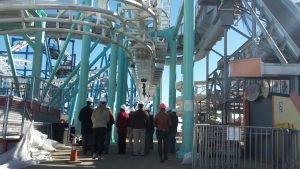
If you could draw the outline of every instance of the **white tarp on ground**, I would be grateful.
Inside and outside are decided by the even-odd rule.
[[[16,169],[23,168],[28,166],[37,164],[43,161],[46,161],[51,160],[51,152],[56,151],[55,146],[56,148],[61,147],[63,147],[63,145],[55,141],[48,139],[47,140],[47,135],[41,133],[33,128],[33,121],[27,130],[26,129],[22,138],[19,143],[18,143],[11,149],[7,152],[3,154],[0,155],[0,168],[3,169]]]

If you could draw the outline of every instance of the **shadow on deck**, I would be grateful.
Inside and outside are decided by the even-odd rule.
[[[177,158],[176,155],[169,155],[169,160],[162,163],[158,161],[159,159],[157,151],[157,144],[154,144],[154,150],[151,150],[149,155],[143,156],[132,156],[129,154],[121,155],[117,154],[117,144],[112,144],[110,154],[103,155],[104,159],[96,161],[91,158],[92,157],[86,156],[82,156],[80,150],[78,153],[79,155],[78,160],[83,162],[79,164],[68,164],[65,162],[69,160],[70,150],[61,150],[53,153],[52,158],[53,156],[53,161],[42,163],[34,166],[30,166],[25,169],[51,169],[55,168],[59,169],[78,168],[83,168],[81,169],[90,168],[115,169],[174,169],[189,169],[192,167],[181,164],[182,159]]]

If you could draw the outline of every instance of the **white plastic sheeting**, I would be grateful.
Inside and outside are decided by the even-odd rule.
[[[24,135],[22,138],[19,143],[18,143],[11,149],[7,152],[3,154],[0,155],[0,168],[3,169],[16,169],[23,168],[28,166],[37,164],[43,161],[48,161],[52,159],[51,156],[51,152],[55,151],[57,147],[61,147],[65,146],[55,141],[48,139],[47,140],[47,135],[41,133],[33,128],[33,122],[32,122],[27,130],[26,129]]]

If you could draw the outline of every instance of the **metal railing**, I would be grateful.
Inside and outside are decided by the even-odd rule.
[[[48,106],[53,108],[60,108],[61,101],[61,89],[55,86],[50,84],[49,90],[46,90],[47,82],[43,80],[37,78],[25,77],[18,77],[18,83],[15,83],[13,76],[0,76],[0,94],[2,101],[0,105],[0,131],[1,137],[5,139],[9,136],[17,136],[21,137],[29,126],[30,122],[32,121],[31,116],[32,116],[29,110],[29,103],[34,101],[38,102],[43,106]],[[41,132],[48,135],[49,138],[52,138],[52,127],[50,123],[34,122],[35,128]],[[50,106],[51,98],[56,98],[56,104],[53,104]],[[45,95],[45,97],[42,96]]]
[[[300,169],[300,144],[299,140],[300,136],[300,131],[287,129],[263,127],[226,126],[220,125],[201,125],[197,124],[194,129],[193,154],[193,164],[192,162],[193,169]]]
[[[0,76],[0,95],[7,96],[11,95],[12,96],[17,96],[27,101],[30,101],[35,100],[41,103],[41,105],[46,106],[50,106],[50,102],[56,104],[51,104],[51,108],[52,107],[59,109],[61,107],[62,95],[62,89],[52,84],[47,85],[49,83],[41,79],[34,77],[35,78],[29,77],[18,77],[18,86],[14,81],[14,77],[12,76]],[[48,85],[49,89],[45,89]]]

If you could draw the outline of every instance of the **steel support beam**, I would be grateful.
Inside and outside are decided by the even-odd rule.
[[[125,85],[124,78],[126,72],[128,71],[124,72],[125,62],[125,52],[120,48],[118,48],[118,67],[117,84],[117,96],[116,101],[115,114],[116,116],[118,112],[121,105],[125,103],[123,103],[123,99],[124,83]],[[118,43],[122,44],[124,38],[121,34],[118,38]]]
[[[109,75],[108,82],[109,80],[108,95],[108,106],[110,106],[113,113],[115,114],[117,113],[114,113],[116,109],[114,108],[116,96],[116,77],[117,67],[118,53],[118,49],[117,45],[113,44],[111,46],[110,65],[109,70]],[[111,140],[114,144],[116,141],[115,134],[115,129],[114,126],[112,129]]]
[[[71,40],[72,34],[73,33],[68,33],[63,45],[60,51],[58,58],[51,74],[48,80],[48,84],[51,84],[57,71],[58,67],[59,66],[61,62],[64,57],[64,54],[66,50],[70,40]],[[75,29],[76,25],[77,24],[72,24],[70,29],[73,30]],[[80,12],[76,18],[76,20],[80,18],[81,14]],[[47,85],[46,90],[47,91],[49,87],[49,85]],[[87,35],[83,35],[83,37],[87,37]],[[83,27],[87,27],[89,26],[85,26]],[[88,48],[90,49],[90,45]]]
[[[123,91],[122,100],[122,104],[126,104],[126,100],[128,88],[128,71],[129,61],[128,56],[124,53],[125,54],[124,57],[124,66],[123,73],[124,71],[123,76],[124,74],[123,79]]]
[[[172,109],[176,108],[176,68],[177,50],[177,46],[176,39],[171,41],[170,40],[169,46],[170,44],[170,67],[169,74],[170,72],[169,79],[169,108]]]
[[[111,65],[109,69],[109,76],[108,83],[109,81],[108,94],[108,106],[110,106],[113,113],[115,109],[114,109],[116,85],[116,76],[117,68],[118,50],[117,46],[114,44],[112,44],[111,47],[110,64]]]
[[[173,39],[176,40],[177,38],[178,32],[181,26],[182,21],[183,17],[184,9],[184,3],[183,1],[181,8],[180,7],[180,12],[178,16],[178,18],[176,24],[175,30],[173,34]]]
[[[181,147],[178,153],[178,157],[183,157],[187,153],[192,151],[193,140],[194,116],[194,87],[193,83],[194,51],[194,23],[195,18],[194,13],[194,1],[188,0],[184,0],[184,38],[183,61],[183,90],[183,138]]]
[[[77,102],[74,116],[75,120],[75,129],[76,133],[80,133],[81,129],[81,124],[79,120],[78,121],[78,116],[80,109],[84,107],[86,103],[86,99],[88,91],[87,92],[88,84],[89,67],[90,47],[91,41],[91,37],[87,35],[83,35],[82,40],[82,48],[81,59],[79,77],[79,89]],[[83,26],[83,31],[86,32],[91,32],[91,26]],[[85,4],[90,6],[92,4],[92,0],[85,0],[84,2]],[[90,17],[85,20],[89,22],[93,19]],[[71,38],[71,34],[67,37]],[[73,24],[72,27],[73,29]]]
[[[224,28],[224,53],[223,62],[224,66],[223,80],[223,109],[222,116],[223,114],[222,122],[223,124],[227,124],[228,117],[227,110],[227,104],[229,84],[228,77],[228,62],[227,57],[228,59],[227,52],[227,42],[228,38],[227,36],[228,32],[228,28],[226,25]]]
[[[45,36],[45,32],[36,32],[35,34],[34,53],[32,65],[35,65],[33,66],[32,67],[32,78],[40,78],[41,76],[42,63],[43,49]],[[33,80],[32,86],[33,94],[32,98],[34,98],[39,99],[40,91],[40,81],[38,80]],[[47,27],[46,26],[45,22],[41,22],[43,23],[37,24],[43,28]],[[50,84],[46,84],[49,86],[50,86]],[[46,92],[45,93],[46,95]]]
[[[7,52],[8,58],[9,63],[13,77],[15,85],[16,91],[18,96],[20,97],[19,86],[19,84],[16,72],[15,65],[12,52],[11,48],[11,44],[10,44],[8,35],[6,35],[8,34],[4,35],[4,39]]]

